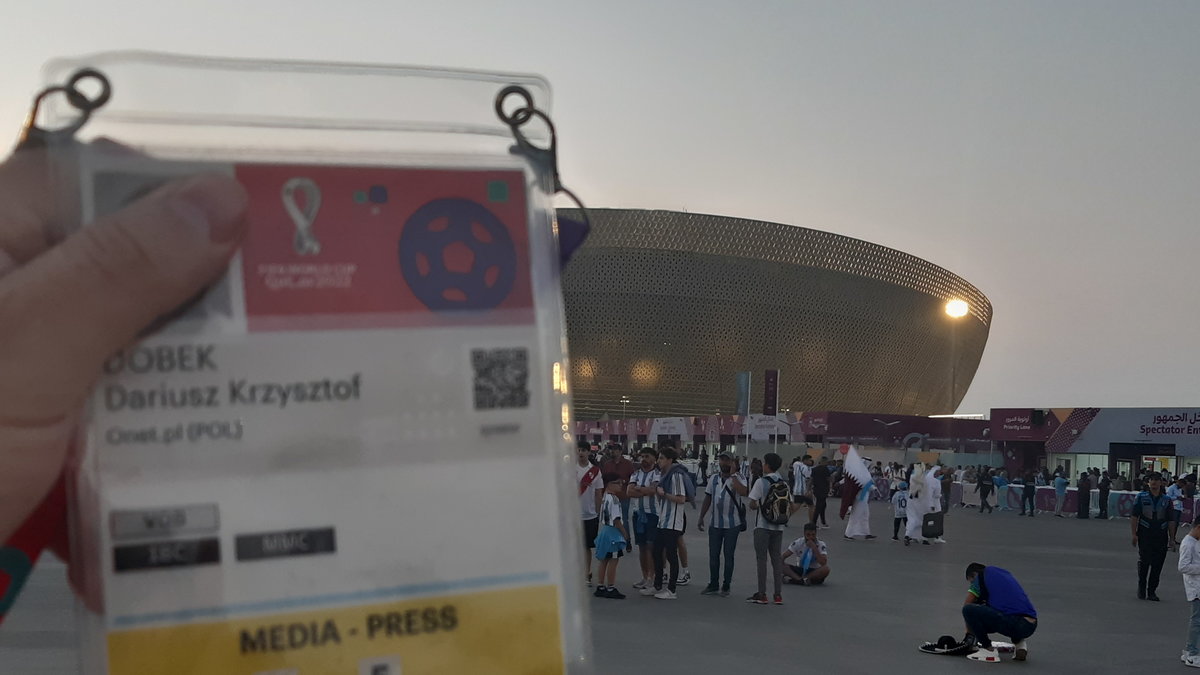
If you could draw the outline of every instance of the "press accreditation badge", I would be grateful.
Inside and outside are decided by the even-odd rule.
[[[83,174],[84,222],[120,208],[173,176],[213,170],[235,176],[249,192],[249,235],[224,278],[149,329],[141,342],[111,357],[94,393],[83,461],[79,511],[98,525],[82,536],[103,603],[98,653],[112,675],[195,673],[230,675],[481,673],[563,672],[562,603],[563,564],[554,463],[547,461],[547,428],[557,432],[559,408],[550,385],[555,358],[542,345],[531,265],[534,220],[525,194],[529,178],[520,167],[391,167],[266,164],[205,165],[111,158],[92,160]]]

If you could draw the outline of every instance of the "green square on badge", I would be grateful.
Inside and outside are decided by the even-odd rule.
[[[360,191],[353,192],[353,199],[355,203],[362,204],[367,202],[367,195],[365,191]]]
[[[508,202],[508,186],[506,182],[502,181],[489,181],[487,188],[488,200],[491,202]]]

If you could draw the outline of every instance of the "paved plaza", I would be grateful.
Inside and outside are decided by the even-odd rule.
[[[626,557],[619,568],[619,586],[631,597],[622,601],[589,598],[598,673],[714,674],[771,673],[953,673],[978,671],[1068,673],[1128,672],[1144,668],[1185,671],[1177,659],[1186,635],[1188,613],[1174,553],[1168,555],[1158,604],[1134,599],[1136,552],[1130,545],[1128,522],[1017,517],[1013,511],[984,514],[955,508],[947,519],[947,545],[905,547],[891,540],[891,512],[881,503],[872,503],[872,528],[880,538],[871,542],[843,541],[833,501],[833,529],[821,531],[830,549],[832,573],[827,587],[784,587],[785,606],[757,606],[743,602],[755,589],[754,558],[749,532],[740,540],[731,597],[699,596],[707,578],[707,534],[690,529],[687,535],[693,583],[681,588],[676,602],[638,596],[629,586],[638,578],[636,561]],[[965,594],[964,568],[971,560],[1006,567],[1022,582],[1042,617],[1026,663],[981,664],[957,658],[920,655],[916,645],[944,633],[962,634],[960,607]],[[61,564],[42,564],[0,634],[0,672],[27,675],[76,673],[71,603]],[[799,525],[785,532],[785,542],[800,535]]]

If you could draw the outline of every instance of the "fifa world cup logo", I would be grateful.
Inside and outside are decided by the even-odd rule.
[[[308,178],[296,177],[287,181],[282,187],[282,200],[286,211],[296,227],[293,243],[296,253],[300,255],[316,255],[320,253],[321,246],[313,231],[313,225],[321,203],[320,191],[315,182]],[[297,202],[298,192],[302,203]]]

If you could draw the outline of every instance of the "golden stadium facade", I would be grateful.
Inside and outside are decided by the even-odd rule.
[[[591,233],[564,273],[563,285],[576,417],[586,419],[735,413],[736,373],[752,372],[750,413],[762,413],[764,370],[780,369],[779,408],[795,411],[830,410],[922,415],[954,411],[975,374],[987,341],[993,308],[985,295],[966,280],[918,257],[865,241],[798,226],[718,216],[654,210],[591,209]],[[956,319],[946,315],[946,303],[956,298],[969,304],[968,314]],[[580,212],[564,208],[559,214],[578,220]]]

